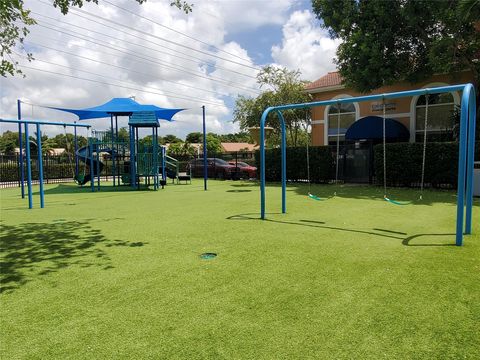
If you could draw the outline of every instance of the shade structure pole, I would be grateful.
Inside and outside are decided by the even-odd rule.
[[[96,159],[97,179],[97,189],[100,190],[100,149],[98,141],[95,147],[96,153]]]
[[[139,140],[138,127],[135,127],[135,144],[136,152],[135,150],[136,156],[137,160],[138,159],[139,145]],[[137,189],[140,189],[140,180],[139,178],[137,182],[136,180]]]
[[[19,159],[20,179],[21,195],[22,199],[25,198],[25,188],[24,184],[25,180],[24,168],[23,147],[22,125],[22,123],[18,123],[19,143]],[[22,116],[21,113],[21,100],[17,99],[17,120],[21,120]]]
[[[162,178],[166,183],[166,147],[162,147]]]
[[[41,129],[39,124],[36,125],[37,137],[37,152],[38,170],[39,174],[38,175],[40,191],[40,207],[44,209],[44,196],[43,175],[43,167],[42,150]]]
[[[114,156],[114,164],[116,169],[116,173],[117,183],[119,186],[120,182],[120,164],[117,154],[118,156],[119,150],[119,146],[118,127],[118,118],[116,114],[115,116],[115,138],[116,144],[115,146],[116,152]]]
[[[114,145],[114,135],[113,120],[113,116],[111,113],[110,117],[110,121],[111,127],[110,126],[111,144],[111,151],[112,167],[111,172],[112,170],[113,184],[114,188],[116,184],[115,173],[115,164]]]
[[[77,130],[77,126],[74,126],[74,147],[75,165],[75,176],[78,177],[79,167],[79,161],[77,153],[78,147],[78,141]],[[76,120],[74,123],[76,124]]]
[[[136,178],[135,169],[135,143],[134,130],[132,126],[129,126],[130,154],[130,185],[133,189],[135,186],[134,179]]]
[[[93,139],[89,139],[88,150],[89,148],[90,166],[90,173],[91,191],[94,192],[95,192],[95,188],[94,184],[95,182],[94,173],[94,169],[93,150]]]
[[[154,190],[157,190],[157,181],[158,167],[157,165],[158,153],[155,138],[155,127],[152,127],[152,153],[153,171],[152,176],[153,174],[153,180]]]
[[[202,106],[203,129],[203,157],[204,187],[204,191],[208,190],[207,189],[208,176],[207,157],[207,149],[206,128],[206,119],[205,106]]]

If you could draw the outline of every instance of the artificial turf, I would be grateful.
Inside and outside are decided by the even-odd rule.
[[[267,193],[268,222],[259,220],[259,189],[257,183],[212,181],[206,193],[200,179],[190,185],[169,185],[161,191],[116,191],[110,186],[95,194],[72,185],[47,185],[46,190],[46,209],[38,209],[38,195],[34,197],[35,209],[28,211],[26,200],[20,199],[18,189],[1,189],[2,268],[0,358],[5,359],[414,359],[480,359],[480,205],[475,199],[473,235],[465,237],[465,247],[454,247],[456,196],[451,191],[427,191],[423,201],[406,206],[396,206],[383,201],[381,188],[363,186],[339,187],[337,197],[324,201],[309,200],[306,186],[290,185],[287,192],[287,214],[280,214],[280,190],[278,186],[269,187]],[[401,200],[418,198],[418,191],[396,189],[391,195]],[[334,192],[334,186],[315,186],[312,192],[326,198]],[[207,261],[199,256],[205,252],[216,252],[218,256]]]

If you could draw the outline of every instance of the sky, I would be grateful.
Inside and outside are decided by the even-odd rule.
[[[43,108],[39,105],[78,108],[97,106],[115,97],[133,97],[142,104],[152,104],[162,107],[187,109],[175,115],[173,123],[161,121],[159,135],[174,134],[182,138],[190,132],[202,131],[202,104],[206,107],[207,132],[224,133],[238,132],[238,124],[231,122],[235,101],[239,95],[256,97],[261,91],[256,81],[256,75],[261,67],[269,64],[300,70],[304,80],[312,81],[335,69],[334,59],[338,41],[330,39],[311,10],[311,2],[302,0],[189,0],[193,5],[193,11],[187,14],[170,5],[171,0],[149,0],[141,5],[132,0],[99,0],[98,5],[87,3],[80,9],[74,8],[65,16],[51,5],[52,0],[25,0],[25,7],[32,10],[31,16],[36,19],[38,25],[32,26],[23,46],[14,50],[13,56],[26,76],[0,78],[0,118],[15,119],[17,115],[16,100],[22,99],[22,118],[70,122],[78,119],[73,115]],[[99,131],[108,128],[110,121],[106,119],[86,121]],[[62,127],[45,127],[43,131],[52,136],[64,131]],[[14,130],[16,125],[1,124],[1,131]],[[32,53],[35,60],[29,63],[25,58],[26,51]],[[121,118],[118,125],[126,126],[128,119]]]

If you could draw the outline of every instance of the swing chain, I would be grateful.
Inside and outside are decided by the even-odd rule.
[[[66,125],[63,125],[64,130],[64,134],[66,143],[66,150],[69,163],[69,166],[72,172],[72,178],[75,178],[75,170],[73,164],[72,157],[70,153],[71,146],[70,145],[70,141],[69,141],[66,129]]]
[[[427,91],[425,95],[426,102],[425,109],[424,131],[423,148],[422,164],[421,185],[419,200],[423,200],[424,183],[425,167],[426,157],[427,137],[428,115],[429,98],[428,91]]]
[[[307,135],[307,144],[306,148],[307,162],[307,170],[308,188],[308,192],[310,195],[311,191],[311,186],[310,171],[309,152],[310,135],[308,133],[308,128],[311,122],[309,122],[308,117],[308,111],[306,111],[305,114],[306,129]]]
[[[340,155],[339,153],[340,147],[339,143],[340,135],[340,118],[341,114],[340,103],[341,102],[337,101],[337,127],[336,148],[336,167],[335,182],[336,188],[338,184],[339,164]],[[337,194],[335,189],[334,196],[338,195]]]

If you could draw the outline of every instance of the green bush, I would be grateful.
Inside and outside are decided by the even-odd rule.
[[[324,183],[329,181],[332,177],[334,169],[334,157],[328,145],[319,147],[309,147],[310,176],[310,181],[314,183]],[[287,170],[287,180],[292,182],[308,179],[307,166],[307,154],[306,147],[288,147],[286,152]],[[265,151],[265,166],[266,164],[265,175],[266,181],[281,181],[281,150],[277,148],[275,149],[269,149]],[[255,154],[255,160],[257,168],[260,169],[260,152],[257,150]]]
[[[386,169],[388,186],[403,186],[407,187],[420,185],[421,177],[423,150],[423,144],[419,143],[395,143],[386,145],[386,153],[387,167]],[[457,187],[458,157],[458,143],[447,143],[443,142],[441,143],[427,143],[425,162],[425,177],[424,181],[426,186],[439,187]],[[378,184],[383,184],[383,145],[380,144],[374,147],[374,161],[376,180]]]

